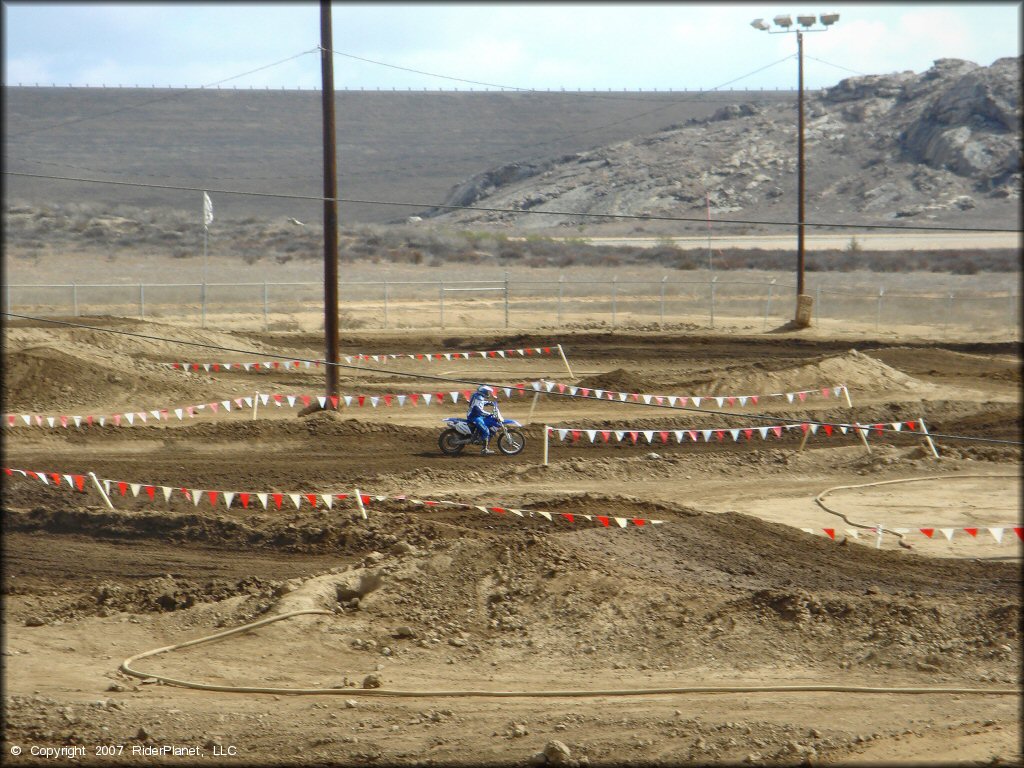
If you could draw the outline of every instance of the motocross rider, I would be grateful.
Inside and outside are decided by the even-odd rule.
[[[489,399],[495,395],[493,389],[482,384],[470,398],[467,420],[476,430],[483,443],[481,454],[486,455],[495,453],[488,447],[490,431],[485,418],[491,413],[484,409],[488,406],[497,404],[496,400]]]

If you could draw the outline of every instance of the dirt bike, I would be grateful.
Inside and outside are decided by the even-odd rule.
[[[513,456],[522,452],[525,446],[525,436],[517,427],[523,426],[517,421],[512,419],[504,419],[496,402],[493,412],[485,415],[485,421],[490,431],[491,438],[496,438],[496,444],[499,451],[506,456]],[[467,418],[449,417],[442,420],[449,425],[439,436],[438,443],[440,450],[445,454],[451,456],[459,455],[468,444],[483,445],[483,442]]]

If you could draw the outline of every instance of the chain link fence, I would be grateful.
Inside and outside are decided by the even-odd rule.
[[[691,325],[712,328],[726,321],[740,321],[767,329],[780,326],[795,316],[795,285],[775,282],[733,281],[716,277],[709,280],[670,280],[667,275],[660,280],[565,280],[467,280],[344,282],[339,284],[339,312],[348,327],[375,329],[488,329],[539,327],[619,327]],[[172,320],[205,327],[209,324],[266,330],[295,324],[297,317],[323,316],[323,284],[317,281],[242,283],[5,285],[4,298],[8,312],[56,317],[105,316]],[[891,325],[915,325],[947,330],[999,331],[1020,328],[1020,305],[1015,285],[1005,291],[949,292],[888,292],[882,284],[876,292],[819,287],[808,289],[815,300],[814,320],[856,323],[882,329]]]

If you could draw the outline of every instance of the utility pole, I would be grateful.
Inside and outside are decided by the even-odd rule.
[[[320,46],[322,71],[323,157],[323,198],[325,323],[326,369],[326,395],[330,398],[338,395],[338,272],[338,233],[335,110],[335,96],[333,72],[333,41],[330,0],[320,0],[321,39]]]
[[[805,293],[805,181],[803,39],[804,32],[826,31],[839,20],[839,13],[826,13],[819,16],[800,14],[795,18],[802,28],[791,29],[793,22],[792,16],[783,14],[774,17],[773,22],[782,30],[772,31],[770,23],[762,19],[755,19],[751,24],[755,29],[773,34],[795,32],[797,41],[798,55],[798,124],[797,131],[798,179],[797,202],[797,260],[796,315],[793,323],[799,328],[807,328],[810,324],[813,305],[813,298]],[[823,28],[813,27],[819,20]]]

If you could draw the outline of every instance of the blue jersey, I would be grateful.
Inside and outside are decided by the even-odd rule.
[[[486,396],[479,392],[475,392],[470,398],[467,419],[474,419],[487,413],[484,409],[484,406],[492,404],[493,401],[488,400]]]

